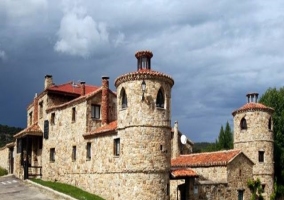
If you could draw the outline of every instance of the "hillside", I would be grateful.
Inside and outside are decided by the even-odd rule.
[[[6,125],[1,125],[0,123],[0,147],[2,147],[6,145],[8,143],[12,142],[13,140],[13,135],[21,131],[22,129],[23,128],[15,127],[10,127]]]

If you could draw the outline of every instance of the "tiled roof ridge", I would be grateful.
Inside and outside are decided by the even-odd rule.
[[[226,150],[211,152],[198,153],[182,155],[176,158],[171,160],[172,167],[177,167],[175,166],[184,167],[204,167],[221,166],[225,166],[230,163],[233,159],[241,153],[242,153],[241,150],[237,149],[234,149],[230,150]],[[210,158],[207,157],[210,156]]]
[[[41,131],[39,124],[38,126],[38,122],[35,123],[29,126],[17,133],[13,136],[14,138],[24,133],[28,133],[27,132],[31,133],[35,133],[42,132],[42,129]]]
[[[245,112],[250,110],[253,111],[259,110],[263,111],[272,112],[274,111],[274,109],[263,104],[254,102],[250,102],[243,105],[243,106],[233,111],[232,113],[233,117],[235,114]]]
[[[86,94],[82,96],[79,96],[79,97],[72,100],[68,102],[66,102],[62,104],[50,107],[51,108],[46,109],[47,112],[49,112],[56,109],[60,109],[70,106],[74,105],[76,103],[80,103],[80,102],[85,100],[86,99],[90,98],[96,94],[100,92],[101,92],[102,88],[103,87],[99,87],[98,89],[92,92]]]
[[[107,124],[105,124],[105,125],[98,128],[93,131],[91,131],[83,135],[83,137],[90,137],[103,134],[103,133],[107,133],[115,131],[117,128],[117,120],[113,120],[115,121],[110,122]]]
[[[173,85],[174,85],[174,81],[172,77],[168,75],[161,72],[149,69],[140,69],[140,70],[127,73],[122,75],[115,79],[115,85],[116,87],[120,84],[126,81],[132,80],[136,80],[149,79],[152,77],[150,76],[155,76],[155,78],[159,77],[167,79],[170,84]]]

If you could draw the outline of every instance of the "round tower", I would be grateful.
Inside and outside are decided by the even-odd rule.
[[[272,119],[273,109],[262,104],[258,103],[258,93],[251,93],[247,95],[247,103],[239,109],[235,110],[232,114],[234,118],[234,149],[239,149],[243,151],[254,163],[253,170],[253,175],[254,179],[259,178],[263,186],[265,199],[269,199],[269,198],[273,191],[274,177],[274,166],[273,155],[274,147],[273,126]]]
[[[140,51],[135,54],[137,61],[137,71],[125,74],[119,77],[115,80],[115,85],[117,89],[117,110],[118,114],[117,121],[117,129],[120,140],[120,145],[121,151],[120,158],[122,162],[122,172],[125,178],[123,188],[130,191],[126,196],[120,195],[121,199],[169,199],[169,187],[170,183],[169,176],[170,169],[171,139],[171,89],[174,84],[174,80],[169,76],[151,69],[151,59],[153,55],[151,51]]]

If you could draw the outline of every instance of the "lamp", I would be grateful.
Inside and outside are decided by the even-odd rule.
[[[144,80],[144,78],[141,84],[142,94],[142,100],[143,102],[145,98],[144,95],[146,88],[146,84]]]

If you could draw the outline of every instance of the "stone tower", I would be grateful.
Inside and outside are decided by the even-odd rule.
[[[274,175],[274,164],[273,155],[274,147],[273,126],[272,119],[273,109],[257,102],[258,97],[258,93],[251,93],[247,95],[247,103],[239,109],[235,110],[232,114],[234,118],[234,148],[242,150],[254,163],[253,172],[254,179],[259,178],[261,182],[264,189],[264,195],[265,199],[269,199],[270,196],[273,191]]]
[[[151,69],[151,59],[153,55],[151,51],[138,51],[135,55],[137,59],[137,71],[125,74],[119,77],[115,80],[115,85],[117,89],[117,109],[118,113],[117,122],[117,128],[120,145],[121,172],[123,175],[121,176],[122,188],[125,192],[121,194],[120,199],[138,199],[142,200],[157,199],[169,199],[170,184],[169,175],[170,170],[171,138],[171,89],[174,84],[173,79],[169,76]]]

